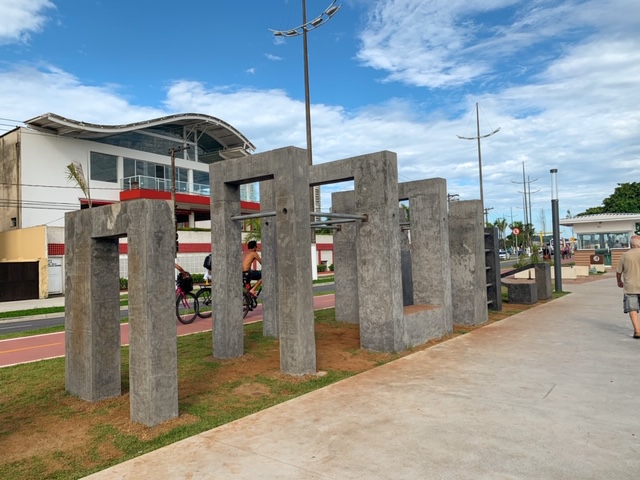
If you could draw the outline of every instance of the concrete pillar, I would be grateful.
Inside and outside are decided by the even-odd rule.
[[[261,246],[263,289],[261,294],[263,310],[263,335],[269,337],[277,338],[279,333],[278,326],[278,303],[278,277],[276,219],[275,217],[262,218],[261,231]],[[264,181],[260,183],[260,203],[261,211],[275,211],[275,195],[273,181]]]
[[[451,263],[451,276],[453,307],[453,323],[459,325],[478,325],[484,323],[488,320],[487,302],[484,230],[483,226],[484,222],[482,207],[480,200],[454,201],[449,203],[449,231]]]
[[[333,234],[334,260],[335,308],[336,320],[340,322],[359,323],[358,281],[358,270],[356,250],[356,240],[358,223],[345,223]],[[332,193],[332,213],[355,213],[355,195],[354,191]]]
[[[220,181],[214,181],[220,173],[215,168],[215,164],[210,167],[211,191],[211,208],[212,276],[212,304],[216,306],[212,330],[213,357],[222,359],[239,357],[243,354],[242,281],[242,222],[231,220],[231,216],[240,215],[240,184],[227,184]],[[228,162],[220,162],[220,166],[226,165]]]
[[[377,351],[402,351],[405,347],[403,321],[402,290],[398,212],[397,158],[393,152],[381,152],[374,154],[365,155],[354,161],[355,211],[368,214],[368,221],[361,223],[356,240],[358,264],[358,296],[359,302],[361,347]]]
[[[119,284],[115,284],[119,272],[113,272],[112,265],[118,266],[118,239],[91,239],[92,214],[96,208],[78,211],[65,215],[65,380],[67,392],[92,402],[121,395],[120,329],[119,318]]]
[[[540,300],[552,299],[552,289],[551,268],[550,264],[546,262],[534,264],[535,280],[537,288],[537,298]]]

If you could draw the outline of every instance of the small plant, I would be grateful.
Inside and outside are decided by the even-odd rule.
[[[204,274],[202,273],[192,273],[191,276],[194,284],[199,283],[204,283]]]

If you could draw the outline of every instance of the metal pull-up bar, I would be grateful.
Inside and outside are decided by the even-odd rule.
[[[368,221],[368,214],[347,214],[343,213],[321,212],[310,212],[310,216],[317,217],[339,218],[346,219],[357,220]]]
[[[252,219],[257,218],[272,217],[276,215],[276,211],[266,211],[257,213],[253,214],[249,214],[237,215],[231,217],[231,220],[235,221],[238,220]]]

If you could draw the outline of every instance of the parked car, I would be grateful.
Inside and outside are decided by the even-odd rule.
[[[510,258],[510,257],[509,253],[505,250],[504,249],[500,249],[499,252],[499,258],[502,260],[506,260]]]

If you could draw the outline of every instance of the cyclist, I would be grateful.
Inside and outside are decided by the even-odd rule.
[[[261,264],[261,258],[258,253],[257,242],[252,240],[247,243],[248,250],[243,253],[242,265],[243,279],[245,278],[251,281],[256,280],[257,282],[250,290],[250,295],[256,296],[255,290],[262,284],[261,271],[259,270],[252,270],[251,268],[254,261],[256,261]]]
[[[210,286],[212,277],[211,276],[211,254],[208,254],[205,258],[203,265],[205,272],[204,271],[204,276],[205,284]]]

